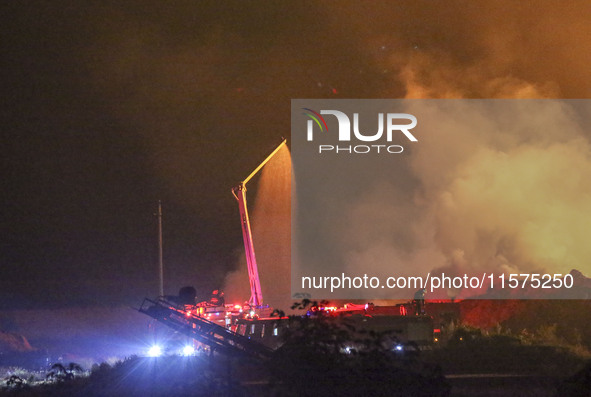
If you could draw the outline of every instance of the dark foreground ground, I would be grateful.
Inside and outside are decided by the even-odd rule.
[[[495,374],[473,374],[469,375],[451,375],[447,377],[451,385],[451,396],[460,397],[499,396],[499,397],[512,396],[542,397],[551,396],[558,396],[558,388],[562,380],[545,376],[527,375]]]
[[[434,362],[441,366],[451,387],[451,396],[469,397],[474,396],[553,396],[558,397],[591,396],[591,368],[585,354],[576,354],[565,348],[535,345],[520,345],[512,339],[490,339],[451,345],[423,354],[423,359]]]
[[[541,356],[526,369],[521,358],[531,360],[527,353],[516,349],[506,363],[480,361],[480,365],[464,360],[467,366],[461,367],[458,363],[467,351],[455,351],[455,356],[442,361],[445,379],[408,375],[421,367],[410,362],[402,364],[402,368],[413,369],[409,372],[389,369],[389,373],[369,375],[363,374],[364,380],[355,379],[359,374],[355,368],[347,369],[354,372],[337,371],[313,374],[295,370],[291,372],[294,376],[281,379],[277,372],[267,364],[258,363],[245,358],[216,356],[141,358],[131,358],[111,366],[107,364],[95,365],[88,376],[71,376],[66,372],[54,375],[51,382],[29,386],[25,378],[23,383],[3,381],[0,395],[19,396],[155,396],[357,396],[463,396],[467,397],[490,396],[591,396],[591,375],[590,366],[580,359],[559,352],[553,355],[546,351],[546,357]],[[452,354],[442,350],[421,360],[431,360],[438,354]],[[505,367],[505,371],[492,371],[499,364]],[[539,354],[542,350],[536,349],[531,354]],[[483,352],[471,351],[476,357]]]

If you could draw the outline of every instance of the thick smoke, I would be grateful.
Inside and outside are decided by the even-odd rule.
[[[396,2],[318,4],[314,14],[299,6],[273,6],[261,12],[235,3],[221,14],[215,6],[169,8],[150,1],[140,15],[134,7],[113,5],[95,10],[91,30],[98,34],[83,52],[92,87],[99,92],[122,125],[123,132],[141,136],[153,173],[187,209],[207,219],[193,219],[194,224],[225,224],[222,234],[238,229],[225,209],[234,205],[219,199],[236,180],[236,172],[259,146],[266,146],[279,131],[288,132],[288,98],[346,97],[351,98],[588,98],[591,86],[588,76],[591,53],[590,7],[587,1],[535,2],[463,2]],[[570,118],[559,106],[535,118],[556,127],[551,137],[515,128],[500,134],[492,125],[475,134],[469,131],[443,131],[431,141],[420,141],[411,167],[418,186],[390,183],[365,192],[367,202],[387,209],[394,205],[381,194],[382,189],[413,191],[391,209],[410,222],[397,223],[361,203],[352,203],[346,213],[397,239],[396,243],[382,238],[375,246],[346,236],[359,247],[347,257],[351,263],[381,269],[383,263],[402,263],[423,268],[465,267],[531,270],[551,267],[557,271],[588,266],[590,254],[581,242],[589,192],[582,181],[589,172],[589,134],[577,127],[566,129],[560,121]],[[223,272],[232,266],[225,262],[220,268]],[[249,145],[248,152],[234,149]],[[214,170],[217,178],[213,184],[210,179]]]
[[[430,218],[429,227],[435,231],[434,242],[446,259],[442,268],[462,274],[468,269],[509,273],[548,271],[565,274],[575,267],[589,275],[591,260],[591,251],[584,242],[585,216],[591,209],[589,198],[591,190],[585,181],[591,173],[591,149],[588,132],[579,124],[571,109],[556,102],[535,105],[521,102],[515,104],[514,113],[497,117],[487,114],[487,109],[462,113],[462,121],[455,123],[447,118],[444,110],[435,110],[430,118],[422,121],[428,130],[438,131],[418,145],[412,161],[413,171],[422,184],[416,200]],[[500,66],[491,61],[499,50],[500,40],[487,40],[483,45],[490,49],[486,56],[468,66],[455,63],[447,57],[436,57],[428,55],[412,56],[399,74],[406,88],[408,98],[547,98],[561,94],[555,81],[522,80],[504,70],[512,60],[508,49]],[[516,29],[498,34],[502,36],[517,35],[520,31]],[[466,124],[479,126],[477,131],[460,128]],[[441,129],[440,120],[446,120],[451,128]],[[503,117],[513,121],[503,123]]]
[[[587,221],[584,215],[591,211],[590,188],[586,181],[591,173],[591,146],[571,111],[560,103],[554,102],[534,105],[529,103],[515,103],[514,113],[501,115],[515,122],[509,124],[501,117],[490,116],[488,107],[460,113],[476,130],[462,129],[463,123],[449,123],[447,128],[439,126],[446,117],[445,110],[435,109],[431,117],[423,121],[429,130],[438,131],[418,145],[412,161],[413,171],[422,183],[417,202],[431,220],[431,227],[435,231],[434,242],[447,259],[446,265],[456,268],[513,273],[540,271],[567,273],[574,267],[588,274],[591,261],[591,251],[584,242]]]
[[[407,1],[394,5],[389,2],[372,3],[372,7],[357,3],[333,7],[330,14],[333,23],[347,26],[356,33],[357,41],[366,47],[366,54],[371,57],[385,82],[382,92],[372,95],[384,97],[400,97],[401,83],[408,91],[408,96],[425,98],[454,97],[486,98],[497,97],[537,97],[540,93],[554,97],[573,98],[585,98],[589,96],[591,85],[588,78],[588,66],[591,60],[591,27],[587,22],[591,12],[591,6],[585,1],[560,1],[553,3],[538,1],[516,4],[510,1],[453,1],[449,2]]]
[[[466,111],[458,124],[448,119],[445,109],[432,108],[429,119],[420,119],[424,130],[438,132],[422,140],[413,150],[411,169],[417,184],[401,186],[394,182],[378,185],[346,209],[347,219],[368,233],[344,231],[342,239],[350,250],[347,254],[347,269],[385,275],[393,268],[411,272],[444,271],[448,274],[460,274],[471,271],[568,273],[573,267],[591,274],[591,250],[585,242],[586,215],[591,209],[591,189],[586,181],[591,175],[591,154],[590,135],[570,109],[555,101],[534,109],[525,103],[517,103],[509,124],[488,114],[486,109]],[[438,3],[429,2],[403,6],[394,10],[388,5],[356,10],[354,6],[335,10],[339,20],[344,18],[354,26],[369,26],[363,39],[386,84],[377,97],[397,97],[402,90],[405,98],[496,98],[521,99],[587,97],[590,89],[589,80],[580,77],[588,75],[590,26],[585,23],[591,10],[586,3],[563,3],[559,8],[540,2],[532,8],[502,2]],[[448,129],[439,128],[440,120],[447,120]],[[479,125],[478,130],[465,129],[462,125]],[[412,190],[410,202],[401,191]]]

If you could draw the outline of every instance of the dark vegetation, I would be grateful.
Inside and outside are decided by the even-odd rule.
[[[510,331],[513,335],[538,333],[543,328],[554,327],[553,331],[556,340],[552,341],[574,345],[578,344],[584,346],[591,351],[591,300],[465,300],[460,303],[460,319],[463,324],[486,330],[494,330],[500,326],[504,331]]]
[[[508,374],[520,376],[535,376],[544,381],[536,386],[546,389],[544,395],[566,396],[591,396],[591,358],[584,331],[574,331],[556,323],[538,323],[537,327],[523,328],[519,323],[504,321],[489,327],[478,327],[450,322],[445,325],[441,339],[431,350],[397,352],[390,349],[396,335],[357,330],[344,318],[319,315],[315,318],[294,316],[281,320],[285,342],[268,361],[260,362],[240,356],[228,357],[215,354],[211,356],[146,358],[132,357],[112,365],[100,364],[85,372],[76,364],[55,364],[47,376],[35,379],[24,373],[13,372],[4,376],[1,385],[2,395],[29,396],[316,396],[447,396],[454,385],[453,395],[471,395],[473,388],[463,394],[457,394],[456,385],[445,378],[444,374]],[[504,312],[494,305],[493,309],[504,315],[522,304],[508,303]],[[473,305],[470,310],[483,314],[490,307]],[[299,304],[300,308],[308,308],[314,303],[304,300]],[[529,315],[522,314],[525,323],[529,324]],[[588,313],[578,313],[581,318]]]
[[[14,379],[6,382],[4,390],[8,395],[31,396],[176,396],[364,396],[447,396],[450,388],[437,365],[423,363],[413,354],[402,354],[391,351],[392,335],[358,331],[345,321],[321,315],[314,319],[295,316],[286,321],[285,343],[268,361],[258,362],[244,357],[204,356],[190,357],[130,358],[111,366],[104,364],[94,366],[87,377],[77,376],[80,368],[74,364],[54,366],[44,383],[30,387],[24,379]],[[301,308],[311,306],[311,302],[305,301],[300,304]]]
[[[30,386],[26,380],[14,378],[6,381],[3,395],[26,396],[91,396],[203,396],[242,395],[232,390],[233,385],[220,378],[216,364],[208,362],[207,358],[197,357],[180,357],[145,358],[133,357],[119,362],[112,366],[105,363],[93,367],[89,374],[82,376],[77,375],[77,364],[72,364],[55,369],[48,376],[47,381]]]
[[[421,361],[414,352],[399,352],[391,350],[392,342],[396,342],[393,334],[357,330],[345,319],[320,314],[315,317],[290,317],[284,334],[285,342],[275,353],[269,364],[272,394],[284,396],[445,396],[449,394],[449,386],[437,364],[427,364]],[[314,303],[305,300],[296,306],[304,310]]]
[[[568,376],[577,368],[583,365],[589,357],[580,347],[574,346],[561,345],[554,341],[553,336],[546,340],[541,337],[523,336],[517,336],[507,333],[498,333],[484,332],[480,329],[466,326],[461,326],[451,333],[447,341],[439,347],[423,352],[422,357],[426,360],[438,363],[446,373],[460,374],[469,373],[479,373],[547,376],[557,379]]]
[[[447,372],[458,373],[476,369],[482,372],[503,371],[513,373],[533,373],[556,377],[569,376],[591,358],[591,301],[583,300],[547,300],[543,301],[523,300],[467,300],[460,303],[460,317],[454,321],[447,321],[442,326],[444,337],[442,348],[433,350],[436,361],[442,364]]]

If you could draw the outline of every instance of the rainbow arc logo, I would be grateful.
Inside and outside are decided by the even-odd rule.
[[[319,127],[322,132],[324,132],[325,128],[327,132],[328,130],[327,125],[323,117],[317,112],[311,109],[307,108],[301,108],[306,111],[303,114],[311,118]]]

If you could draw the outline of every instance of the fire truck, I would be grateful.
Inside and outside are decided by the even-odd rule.
[[[232,193],[238,203],[250,286],[250,298],[247,304],[227,304],[219,291],[208,301],[194,303],[194,293],[187,298],[187,291],[178,295],[185,295],[184,299],[161,296],[154,300],[146,298],[139,310],[178,332],[187,336],[220,352],[231,351],[241,351],[258,357],[268,357],[272,351],[281,345],[282,335],[289,323],[288,318],[284,317],[272,316],[274,310],[268,305],[264,304],[246,200],[246,185],[271,159],[286,143],[285,138],[258,167],[245,179],[232,189]],[[313,304],[304,316],[312,318],[329,316],[349,323],[352,328],[361,332],[388,333],[392,335],[390,348],[399,350],[403,347],[423,348],[430,346],[434,339],[432,318],[422,313],[417,302],[388,306],[377,306],[370,303],[362,304],[347,304],[339,306]]]

